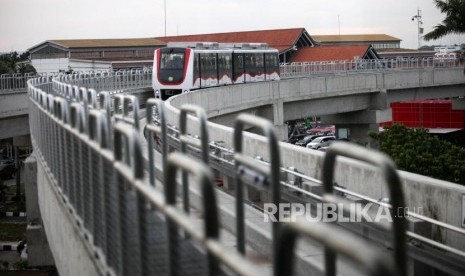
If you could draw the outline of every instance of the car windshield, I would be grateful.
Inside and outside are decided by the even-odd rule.
[[[183,69],[184,65],[184,53],[177,53],[169,52],[167,53],[162,53],[161,57],[160,68],[161,69]]]
[[[305,142],[309,142],[312,138],[312,136],[305,136],[302,141]]]
[[[318,143],[322,141],[325,137],[321,137],[317,138],[314,140],[313,141],[314,143]]]

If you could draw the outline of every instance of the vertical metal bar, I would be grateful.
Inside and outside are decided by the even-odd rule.
[[[140,129],[139,124],[139,103],[138,98],[132,95],[125,95],[123,98],[123,110],[122,115],[123,113],[123,118],[126,119],[130,114],[130,106],[132,106],[132,114],[133,116],[132,123],[137,130],[139,130]]]
[[[107,143],[108,147],[111,149],[113,148],[112,137],[111,132],[112,134],[112,123],[111,104],[111,100],[109,92],[103,91],[99,93],[99,99],[100,101],[99,106],[100,110],[104,110],[107,120],[107,126],[108,128],[107,133],[110,134],[106,137],[108,138]]]
[[[155,165],[153,147],[154,149],[154,138],[153,136],[154,132],[159,135],[161,135],[161,141],[163,169],[163,173],[166,174],[166,167],[167,161],[166,161],[168,150],[167,130],[166,123],[164,106],[164,102],[159,99],[152,99],[147,100],[147,109],[146,113],[147,119],[147,130],[149,163],[149,172],[150,182],[152,186],[155,186],[155,180],[154,163]],[[155,130],[151,131],[150,128],[154,123],[153,113],[155,107],[157,108],[158,118],[160,126],[160,132],[156,132]],[[165,179],[165,177],[162,178]]]
[[[234,131],[234,140],[235,154],[234,156],[236,160],[235,167],[237,172],[239,169],[240,162],[236,162],[238,157],[242,156],[243,130],[246,125],[250,125],[261,129],[268,141],[270,157],[271,187],[270,186],[271,192],[272,202],[278,206],[280,201],[280,178],[279,174],[280,170],[280,158],[278,145],[278,141],[274,132],[273,125],[267,120],[247,114],[240,114],[236,120]],[[242,180],[237,176],[235,181],[236,199],[236,230],[238,251],[243,254],[245,253],[245,237],[244,233],[245,229],[244,222],[243,191]],[[280,224],[277,222],[272,223],[273,247],[273,261],[276,261],[277,253],[277,242]],[[279,218],[279,210],[277,215]]]
[[[89,173],[92,175],[93,185],[91,186],[94,205],[92,209],[92,233],[94,236],[94,241],[95,245],[103,249],[106,247],[105,223],[105,204],[104,206],[105,198],[103,176],[103,158],[101,152],[96,151],[91,149],[94,159]],[[101,112],[96,110],[91,110],[89,113],[89,136],[90,140],[98,144],[99,149],[107,149],[107,124],[105,115]]]
[[[196,182],[200,184],[203,200],[203,206],[205,214],[204,229],[206,238],[218,239],[219,235],[219,225],[218,214],[213,183],[213,176],[207,165],[196,162],[182,153],[174,153],[169,155],[167,162],[166,184],[165,193],[165,202],[174,207],[176,206],[176,174],[177,168],[193,175]],[[177,275],[179,267],[178,251],[179,241],[179,236],[177,226],[169,217],[167,220],[168,225],[169,247],[170,252],[169,256],[171,275]],[[210,275],[217,275],[218,271],[218,264],[214,256],[211,252],[207,252],[208,271]]]
[[[202,160],[206,164],[208,164],[208,159],[209,153],[208,146],[208,142],[207,121],[205,111],[200,107],[188,104],[186,104],[181,107],[180,114],[180,134],[181,152],[186,153],[187,149],[187,145],[198,146],[187,138],[187,113],[195,113],[198,119],[200,127]],[[189,200],[189,186],[186,172],[182,172],[183,201],[184,211],[189,214],[190,203]]]
[[[65,142],[66,135],[66,131],[63,126],[68,123],[68,103],[64,98],[55,97],[55,115],[61,124],[58,128],[57,138],[58,142],[57,144],[60,153],[58,161],[59,163],[59,168],[58,179],[57,179],[66,195],[68,196],[67,192],[69,189],[68,185],[70,184],[66,181],[66,162],[67,158],[70,153],[66,149],[66,140]]]
[[[405,207],[405,203],[402,186],[401,182],[394,163],[389,157],[382,153],[371,151],[363,147],[347,143],[333,143],[326,153],[323,163],[323,185],[326,193],[332,194],[334,190],[333,185],[335,162],[338,155],[356,159],[362,161],[366,162],[379,167],[385,178],[389,190],[391,203],[394,211]],[[405,216],[396,216],[391,213],[393,222],[392,241],[394,249],[393,256],[394,261],[398,267],[398,271],[399,275],[407,275],[407,261],[406,232],[407,222]]]
[[[74,159],[72,160],[74,175],[74,179],[75,207],[80,217],[84,219],[84,195],[85,191],[84,176],[87,172],[84,173],[84,163],[89,161],[83,159],[84,153],[83,144],[79,138],[78,134],[84,134],[86,127],[86,123],[84,108],[81,104],[77,103],[72,103],[70,106],[70,123],[72,128],[74,128],[77,133],[72,133]]]
[[[128,275],[142,275],[142,264],[140,240],[140,233],[139,220],[141,208],[139,202],[141,199],[136,193],[134,189],[128,184],[130,181],[143,180],[143,163],[142,144],[139,132],[135,129],[123,123],[116,123],[114,129],[115,166],[117,167],[117,176],[120,211],[121,243],[123,250],[123,274]],[[122,170],[131,171],[130,175],[124,174]]]

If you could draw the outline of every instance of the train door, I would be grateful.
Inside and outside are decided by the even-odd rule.
[[[200,77],[200,87],[207,87],[214,86],[218,85],[218,81],[217,77],[218,73],[217,68],[217,58],[216,53],[201,53],[200,56],[200,71],[199,69]]]
[[[255,61],[254,54],[252,53],[245,53],[244,58],[245,70],[245,82],[251,82],[255,81],[256,69],[255,65]]]
[[[244,69],[245,71],[244,62],[244,53],[233,53],[233,83],[244,83],[245,79],[245,74]]]
[[[265,67],[266,79],[269,80],[279,80],[279,69],[278,54],[276,53],[266,53],[265,56]]]
[[[218,84],[221,85],[226,85],[231,84],[233,83],[232,68],[232,53],[219,53],[218,56]]]
[[[264,53],[255,53],[254,56],[254,60],[255,72],[254,81],[264,81],[265,79],[265,72],[264,57]]]

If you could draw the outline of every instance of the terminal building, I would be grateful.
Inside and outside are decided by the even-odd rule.
[[[267,43],[270,47],[278,49],[281,63],[296,62],[305,62],[360,59],[374,59],[379,58],[375,47],[371,44],[376,41],[370,35],[360,36],[357,42],[353,39],[344,43],[331,43],[327,40],[322,39],[323,36],[312,36],[303,28],[265,30],[222,33],[189,35],[134,39],[86,39],[64,40],[48,40],[30,48],[31,62],[39,73],[48,72],[58,72],[96,70],[113,70],[135,68],[141,68],[151,66],[154,50],[164,46],[169,42],[208,42],[231,43]],[[396,43],[400,43],[399,39],[392,38]],[[378,37],[391,37],[384,35],[374,35]]]
[[[207,42],[230,43],[267,43],[270,47],[278,49],[281,63],[298,62],[313,62],[362,59],[377,59],[385,57],[385,53],[394,51],[394,57],[404,50],[400,48],[400,39],[384,34],[344,35],[310,35],[305,28],[291,28],[287,29],[280,29],[219,33],[129,39],[86,39],[64,40],[48,40],[30,48],[31,58],[31,63],[39,73],[50,72],[57,72],[128,69],[148,67],[152,65],[154,49],[166,46],[170,42]]]
[[[138,39],[85,39],[63,40],[49,40],[32,47],[28,50],[31,54],[31,63],[36,69],[38,73],[60,72],[81,71],[114,70],[122,69],[141,68],[151,66],[153,61],[153,53],[155,49],[165,46],[165,42],[152,38],[142,38]]]

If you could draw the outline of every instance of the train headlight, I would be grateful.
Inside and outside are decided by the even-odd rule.
[[[184,93],[188,93],[189,91],[188,90],[184,90],[183,94]]]
[[[159,90],[155,90],[155,97],[157,98],[161,97],[160,96]]]

